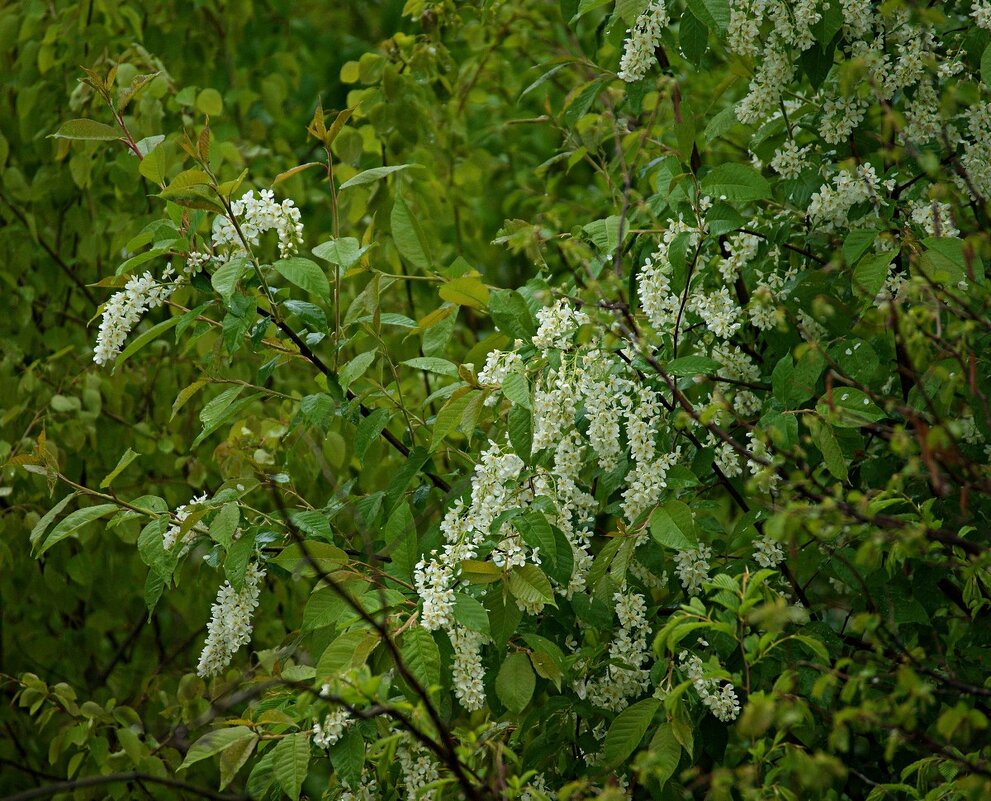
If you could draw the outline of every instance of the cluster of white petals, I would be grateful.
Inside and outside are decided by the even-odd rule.
[[[655,50],[659,44],[662,32],[670,23],[664,0],[650,0],[646,9],[641,13],[632,29],[628,30],[618,76],[626,82],[634,82],[643,78],[654,63],[656,63]]]
[[[762,536],[754,542],[754,549],[753,556],[758,565],[764,568],[776,568],[784,559],[784,553],[779,543],[773,539],[767,536]]]
[[[648,661],[649,653],[646,640],[651,630],[646,618],[646,605],[644,597],[638,593],[618,592],[614,595],[615,611],[621,625],[609,646],[609,658],[611,663],[603,676],[588,682],[585,691],[589,700],[598,707],[618,712],[626,708],[630,699],[646,692],[650,684],[650,673],[642,666]]]
[[[171,284],[158,282],[149,271],[142,275],[133,276],[128,280],[123,289],[115,293],[105,305],[94,351],[93,361],[100,366],[113,362],[121,351],[129,333],[139,323],[146,312],[162,305],[172,293],[174,288]]]
[[[339,708],[326,715],[323,721],[315,723],[312,729],[312,741],[319,748],[326,749],[337,743],[343,735],[346,728],[352,724],[353,720],[347,709]]]
[[[694,548],[679,551],[675,556],[676,572],[686,592],[691,595],[698,595],[703,582],[708,580],[708,572],[710,568],[709,560],[712,555],[712,550],[708,545],[700,544]]]
[[[436,781],[439,777],[438,767],[436,762],[423,747],[412,741],[412,737],[406,737],[400,743],[396,750],[396,758],[400,768],[407,801],[432,801],[436,795],[434,790],[424,792],[421,788]]]
[[[728,722],[737,719],[741,707],[733,685],[729,683],[721,685],[717,679],[706,677],[704,666],[699,656],[683,651],[679,654],[679,660],[688,677],[691,681],[702,702],[719,721]]]
[[[569,347],[573,336],[579,327],[589,323],[589,318],[586,313],[576,308],[566,299],[561,299],[551,306],[542,308],[537,314],[538,329],[532,340],[534,346],[544,350],[552,348],[563,349]]]
[[[207,500],[208,495],[204,493],[191,499],[187,504],[183,504],[177,507],[173,515],[173,520],[163,536],[163,546],[166,551],[171,550],[176,544],[182,531],[183,525],[193,510],[192,507],[202,504]],[[196,536],[196,532],[191,527],[183,537],[183,545],[189,545]]]
[[[241,590],[237,590],[227,581],[219,589],[216,601],[212,607],[205,643],[196,672],[202,677],[210,677],[218,675],[227,667],[236,651],[250,642],[253,625],[252,619],[254,610],[257,606],[265,571],[253,562],[248,565]]]
[[[212,242],[215,250],[226,249],[239,254],[246,252],[246,246],[257,247],[260,243],[260,237],[268,231],[276,231],[280,256],[285,258],[296,253],[303,237],[303,226],[299,210],[290,198],[276,203],[272,190],[260,190],[256,198],[254,190],[250,190],[230,206],[237,224],[224,215],[217,215],[213,221]]]

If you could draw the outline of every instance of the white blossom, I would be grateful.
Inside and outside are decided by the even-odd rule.
[[[322,722],[315,723],[312,729],[312,741],[319,748],[325,749],[337,743],[343,735],[345,729],[354,722],[347,709],[339,708],[328,714]]]
[[[255,563],[250,563],[247,568],[241,590],[237,590],[227,581],[219,589],[216,601],[212,607],[211,616],[207,629],[207,636],[196,672],[202,677],[210,677],[218,675],[225,669],[238,649],[250,642],[253,625],[252,620],[253,611],[257,606],[265,571]]]
[[[628,30],[618,76],[623,80],[631,83],[642,79],[656,60],[655,50],[659,43],[663,29],[670,23],[664,0],[650,0],[649,5],[638,18],[633,28]]]
[[[698,595],[703,582],[708,580],[708,572],[710,568],[709,560],[713,554],[709,545],[701,544],[694,548],[679,551],[675,557],[676,571],[683,586],[690,595]]]
[[[116,292],[105,305],[94,351],[93,361],[100,366],[113,362],[121,351],[129,333],[141,320],[146,311],[159,307],[166,301],[173,291],[173,286],[157,282],[149,271],[140,276],[132,276],[121,291]]]

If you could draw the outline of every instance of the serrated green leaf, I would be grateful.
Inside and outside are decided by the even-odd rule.
[[[117,476],[141,454],[128,448],[120,458],[116,466],[101,482],[99,486],[101,490],[109,487]]]
[[[346,181],[339,187],[339,191],[356,186],[364,185],[375,182],[396,172],[411,168],[417,165],[405,164],[400,165],[386,166],[372,168],[359,173],[350,179]]]
[[[299,732],[291,735],[279,741],[273,752],[273,774],[280,787],[294,801],[298,801],[302,784],[306,777],[310,756],[310,745],[308,733]]]
[[[189,749],[184,760],[178,769],[180,771],[185,770],[195,763],[219,753],[240,740],[249,740],[257,736],[251,729],[245,726],[237,726],[233,727],[217,729],[206,733],[195,742]]]
[[[118,506],[112,503],[88,507],[74,511],[59,523],[51,532],[36,555],[41,556],[58,543],[77,532],[89,523],[106,516],[118,510]]]
[[[295,256],[285,259],[281,259],[273,263],[273,268],[290,282],[307,292],[314,294],[326,299],[330,294],[330,287],[328,279],[323,269],[313,261],[302,257]]]
[[[440,653],[432,634],[421,627],[417,626],[410,629],[402,635],[401,651],[404,662],[418,682],[426,689],[439,685],[440,681]]]
[[[611,724],[603,743],[603,764],[610,768],[616,768],[628,760],[640,744],[660,706],[660,700],[653,698],[648,698],[634,704],[621,712]]]
[[[527,656],[519,652],[509,654],[504,661],[497,675],[495,683],[496,693],[499,699],[508,710],[517,713],[522,712],[528,704],[535,688],[536,679]]]

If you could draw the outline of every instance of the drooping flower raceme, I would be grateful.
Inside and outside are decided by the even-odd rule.
[[[250,563],[247,568],[241,589],[237,590],[227,581],[219,589],[207,630],[207,636],[196,672],[202,677],[210,677],[218,675],[227,667],[236,651],[242,646],[249,643],[253,626],[252,618],[254,610],[257,606],[265,571],[255,563]]]
[[[626,82],[634,82],[642,79],[655,61],[655,50],[660,41],[662,31],[670,23],[664,0],[652,0],[644,12],[640,14],[633,28],[629,30],[620,64],[619,77]]]
[[[101,366],[113,362],[121,351],[128,335],[147,311],[161,306],[173,292],[173,285],[157,282],[149,271],[142,275],[131,277],[122,290],[113,295],[104,308],[92,361]]]

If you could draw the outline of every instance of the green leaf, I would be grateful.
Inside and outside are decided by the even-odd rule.
[[[319,296],[323,298],[329,298],[330,292],[330,287],[328,279],[323,269],[313,261],[302,257],[295,256],[285,259],[281,259],[273,263],[273,268],[289,281],[305,291]]]
[[[476,277],[460,277],[452,280],[442,285],[439,290],[439,294],[442,299],[463,306],[467,306],[478,309],[484,309],[488,303],[489,295],[489,289]]]
[[[687,0],[687,5],[694,15],[711,30],[717,31],[722,34],[726,32],[730,19],[730,12],[728,0]]]
[[[536,332],[536,322],[522,295],[515,290],[495,289],[490,292],[488,306],[494,322],[499,331],[514,339],[518,339],[529,342]]]
[[[816,409],[822,417],[834,426],[854,428],[878,421],[884,417],[885,413],[875,405],[868,395],[861,390],[850,387],[839,386],[832,389],[831,397],[824,397],[818,403]]]
[[[165,181],[166,173],[166,157],[165,148],[159,146],[149,152],[140,163],[138,168],[141,175],[150,181],[157,184],[161,184]]]
[[[767,180],[752,167],[743,164],[725,163],[714,168],[704,176],[701,182],[702,191],[714,200],[722,200],[746,202],[769,198],[771,194],[771,187]]]
[[[535,511],[530,511],[514,520],[513,524],[520,533],[526,544],[533,548],[539,548],[539,553],[543,561],[548,561],[552,564],[556,563],[557,549],[555,534],[550,524],[542,513]]]
[[[980,66],[980,73],[982,82],[987,86],[991,86],[991,43],[985,49],[981,57]]]
[[[878,235],[877,231],[868,229],[864,230],[858,229],[849,233],[846,237],[842,246],[842,254],[847,265],[852,266],[873,246]]]
[[[209,536],[224,547],[225,551],[230,550],[233,540],[233,536],[240,521],[240,511],[237,502],[231,502],[224,505],[215,517],[209,528]]]
[[[431,453],[436,450],[447,436],[454,431],[461,422],[465,410],[469,403],[477,398],[477,393],[470,392],[449,398],[435,417],[430,448]]]
[[[317,257],[339,266],[343,269],[347,269],[354,265],[372,245],[361,247],[359,241],[352,237],[344,237],[323,242],[312,249],[312,254]]]
[[[508,432],[511,445],[518,456],[528,463],[532,455],[532,445],[533,429],[532,414],[530,410],[523,406],[514,404],[510,409],[508,421]]]
[[[438,647],[431,633],[419,626],[415,626],[402,635],[402,641],[401,650],[403,661],[420,684],[426,689],[440,685],[440,655]]]
[[[696,528],[691,509],[681,501],[673,500],[655,510],[652,516],[650,526],[651,534],[656,541],[663,546],[677,550],[685,550],[695,547],[697,540]]]
[[[376,409],[367,416],[362,418],[357,428],[354,444],[355,453],[359,460],[363,462],[365,454],[371,443],[377,439],[388,423],[391,413],[385,409]]]
[[[665,372],[674,376],[692,376],[700,374],[717,374],[722,367],[719,362],[710,358],[701,356],[686,356],[671,361],[664,368]]]
[[[69,515],[58,524],[47,537],[43,545],[36,555],[39,557],[61,541],[76,533],[87,524],[117,511],[119,506],[110,502],[109,504],[101,504],[77,510]]]
[[[459,376],[458,366],[452,362],[446,359],[435,357],[416,357],[402,362],[403,365],[419,370],[423,370],[437,374],[455,378]]]
[[[273,752],[273,772],[276,780],[284,792],[294,801],[298,801],[302,784],[306,777],[310,756],[310,746],[308,733],[299,732],[291,735],[279,741]]]
[[[336,774],[341,780],[345,781],[353,787],[359,787],[364,763],[365,749],[365,743],[360,731],[352,727],[342,735],[339,741],[330,748],[329,755]]]
[[[534,692],[536,679],[527,656],[522,653],[515,652],[508,655],[501,666],[495,682],[496,693],[499,699],[507,709],[518,714],[526,708]]]
[[[889,265],[896,254],[895,250],[885,253],[864,256],[854,268],[852,276],[853,285],[856,291],[865,296],[868,302],[872,302],[883,286],[888,274]]]
[[[377,348],[359,354],[345,365],[340,371],[338,375],[338,379],[341,387],[346,390],[350,385],[355,380],[365,373],[375,360],[378,352]]]
[[[556,606],[551,585],[547,577],[536,565],[529,563],[523,566],[515,567],[509,575],[509,587],[514,596],[529,605],[540,603]]]
[[[64,497],[39,520],[32,529],[29,536],[29,540],[33,550],[38,541],[44,534],[55,519],[70,502],[80,494],[77,490]]]
[[[249,740],[258,736],[247,726],[234,726],[236,727],[218,729],[208,732],[197,740],[188,750],[184,759],[178,770],[184,770],[197,762],[219,753],[241,740]]]
[[[116,466],[100,483],[99,488],[104,489],[110,486],[120,473],[141,454],[128,448],[120,458]]]
[[[839,444],[830,426],[809,415],[806,421],[809,427],[813,443],[821,452],[827,470],[837,479],[844,481],[848,478],[848,471],[846,462]]]
[[[224,300],[229,303],[240,277],[249,267],[248,259],[241,257],[236,257],[230,259],[218,268],[211,276],[211,285]]]
[[[641,742],[660,706],[660,700],[653,698],[648,698],[634,704],[621,712],[612,723],[605,737],[603,745],[603,757],[604,765],[610,768],[618,767],[630,758]]]
[[[115,127],[89,119],[73,119],[63,123],[55,133],[50,136],[54,138],[61,138],[74,140],[95,141],[114,141],[122,138],[121,132]]]
[[[467,629],[489,636],[490,628],[488,614],[481,602],[471,596],[464,593],[455,593],[454,614],[454,619]]]
[[[388,552],[392,559],[392,567],[406,580],[412,580],[414,567],[420,556],[417,546],[417,532],[414,518],[408,502],[399,503],[389,517],[382,531],[382,536]]]
[[[425,271],[429,270],[432,263],[426,237],[418,221],[414,218],[402,197],[396,197],[391,216],[391,227],[393,239],[397,249],[403,258],[419,269]]]
[[[690,10],[686,10],[681,17],[679,29],[679,41],[683,55],[692,63],[699,66],[708,46],[708,27]]]
[[[247,397],[234,401],[235,396],[244,388],[239,386],[226,391],[209,403],[200,413],[200,419],[204,426],[201,432],[192,443],[191,448],[195,448],[222,425],[230,420],[258,399],[263,394],[259,392],[253,393]],[[228,393],[233,391],[232,395],[228,396]],[[219,402],[223,397],[223,402]]]
[[[676,738],[671,724],[664,722],[659,726],[652,739],[649,746],[651,757],[651,775],[659,784],[662,789],[674,773],[680,760],[681,752],[681,746]]]
[[[521,406],[528,410],[532,410],[532,404],[529,384],[526,376],[520,373],[510,372],[504,379],[501,387],[503,395],[515,405]]]
[[[223,100],[221,95],[216,89],[210,88],[206,88],[201,90],[196,99],[195,104],[196,108],[204,114],[211,116],[217,116],[221,114],[223,110]]]
[[[254,733],[251,737],[245,737],[237,740],[225,749],[220,756],[220,781],[219,790],[224,790],[251,756],[260,738]]]
[[[359,173],[350,179],[346,181],[339,187],[339,191],[356,186],[372,183],[381,179],[393,173],[419,165],[403,164],[400,165],[376,167]]]

